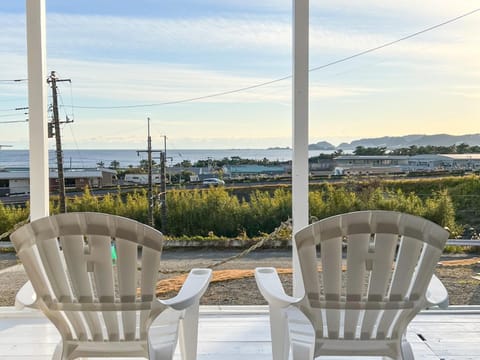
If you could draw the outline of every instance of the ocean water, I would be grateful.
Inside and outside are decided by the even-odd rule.
[[[196,150],[192,149],[167,149],[168,167],[188,159],[193,163],[199,160],[220,160],[226,157],[229,158],[236,156],[247,159],[261,160],[265,158],[272,161],[289,161],[292,157],[292,149],[200,149]],[[138,154],[136,150],[103,150],[82,149],[78,150],[64,150],[64,168],[96,168],[98,163],[103,162],[104,166],[108,167],[112,161],[118,161],[121,167],[138,166],[141,160],[147,158],[146,152],[142,152]],[[16,150],[2,149],[0,152],[0,168],[11,167],[29,167],[29,154],[28,150]],[[49,159],[50,167],[56,167],[56,156],[54,150],[49,150]],[[309,151],[309,157],[316,156],[322,153],[331,153],[331,151]],[[159,153],[153,153],[153,160],[159,163]]]

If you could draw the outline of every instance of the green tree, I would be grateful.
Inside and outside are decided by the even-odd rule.
[[[147,171],[148,169],[148,160],[144,159],[140,160],[140,169],[143,171]],[[156,164],[156,163],[153,159],[151,163],[152,167],[153,168]]]
[[[359,155],[357,156],[364,155],[385,155],[386,151],[386,147],[370,147],[366,148],[362,146],[357,146],[354,151],[353,150],[354,155]]]
[[[180,164],[181,167],[192,167],[192,164],[190,160],[183,160]]]
[[[120,162],[116,160],[114,160],[110,162],[109,168],[111,169],[115,169],[115,170],[119,168],[120,166]]]

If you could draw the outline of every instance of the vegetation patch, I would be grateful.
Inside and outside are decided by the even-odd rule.
[[[311,221],[346,212],[373,209],[398,211],[421,216],[449,229],[452,237],[477,238],[477,230],[480,226],[480,177],[476,175],[461,177],[449,177],[438,179],[417,179],[387,180],[377,179],[366,181],[325,182],[310,185],[309,204]],[[155,227],[166,228],[165,233],[169,239],[200,242],[207,241],[251,241],[270,233],[280,224],[291,217],[292,190],[288,185],[264,188],[219,188],[168,191],[166,199],[167,211],[167,221],[163,225],[159,206],[154,208]],[[77,196],[67,202],[68,212],[81,211],[92,211],[108,213],[124,216],[146,223],[148,218],[148,202],[146,190],[134,191],[128,194],[114,193],[99,197],[92,195],[87,187],[82,196]],[[25,208],[4,205],[0,203],[0,233],[8,232],[14,225],[27,218],[29,213],[28,203]],[[58,213],[58,203],[53,197],[50,207],[51,213]],[[292,234],[286,233],[278,238],[289,239]],[[448,251],[456,252],[460,250],[451,246]]]

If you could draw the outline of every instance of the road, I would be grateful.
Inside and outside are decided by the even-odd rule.
[[[222,250],[200,249],[190,250],[192,249],[164,249],[162,253],[162,269],[168,271],[181,271],[186,269],[190,269],[194,267],[206,267],[218,262],[240,254],[243,250]],[[272,266],[278,268],[291,268],[291,250],[283,249],[258,249],[245,256],[233,260],[214,268],[217,269],[252,269],[263,266]]]
[[[161,260],[162,258],[161,267],[162,271],[175,272],[179,272],[186,271],[195,267],[205,267],[222,260],[238,255],[243,250],[215,250],[203,249],[163,249]],[[279,268],[291,268],[291,251],[286,249],[259,249],[243,257],[228,262],[214,269],[251,269],[262,266],[271,266]],[[0,252],[0,268],[11,266],[17,263],[16,253],[10,252]]]

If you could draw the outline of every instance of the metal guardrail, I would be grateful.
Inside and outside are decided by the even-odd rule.
[[[480,246],[480,240],[457,239],[456,239],[449,239],[446,244],[448,245],[461,246]],[[7,248],[14,247],[12,243],[8,241],[0,241],[0,248]]]
[[[447,241],[447,245],[464,246],[480,246],[480,240],[476,239],[448,239]]]
[[[480,248],[480,239],[468,240],[470,239],[448,239],[446,245],[463,246],[479,246]],[[13,244],[9,241],[0,241],[0,248],[13,248]],[[258,244],[255,248],[259,247],[259,245]]]

